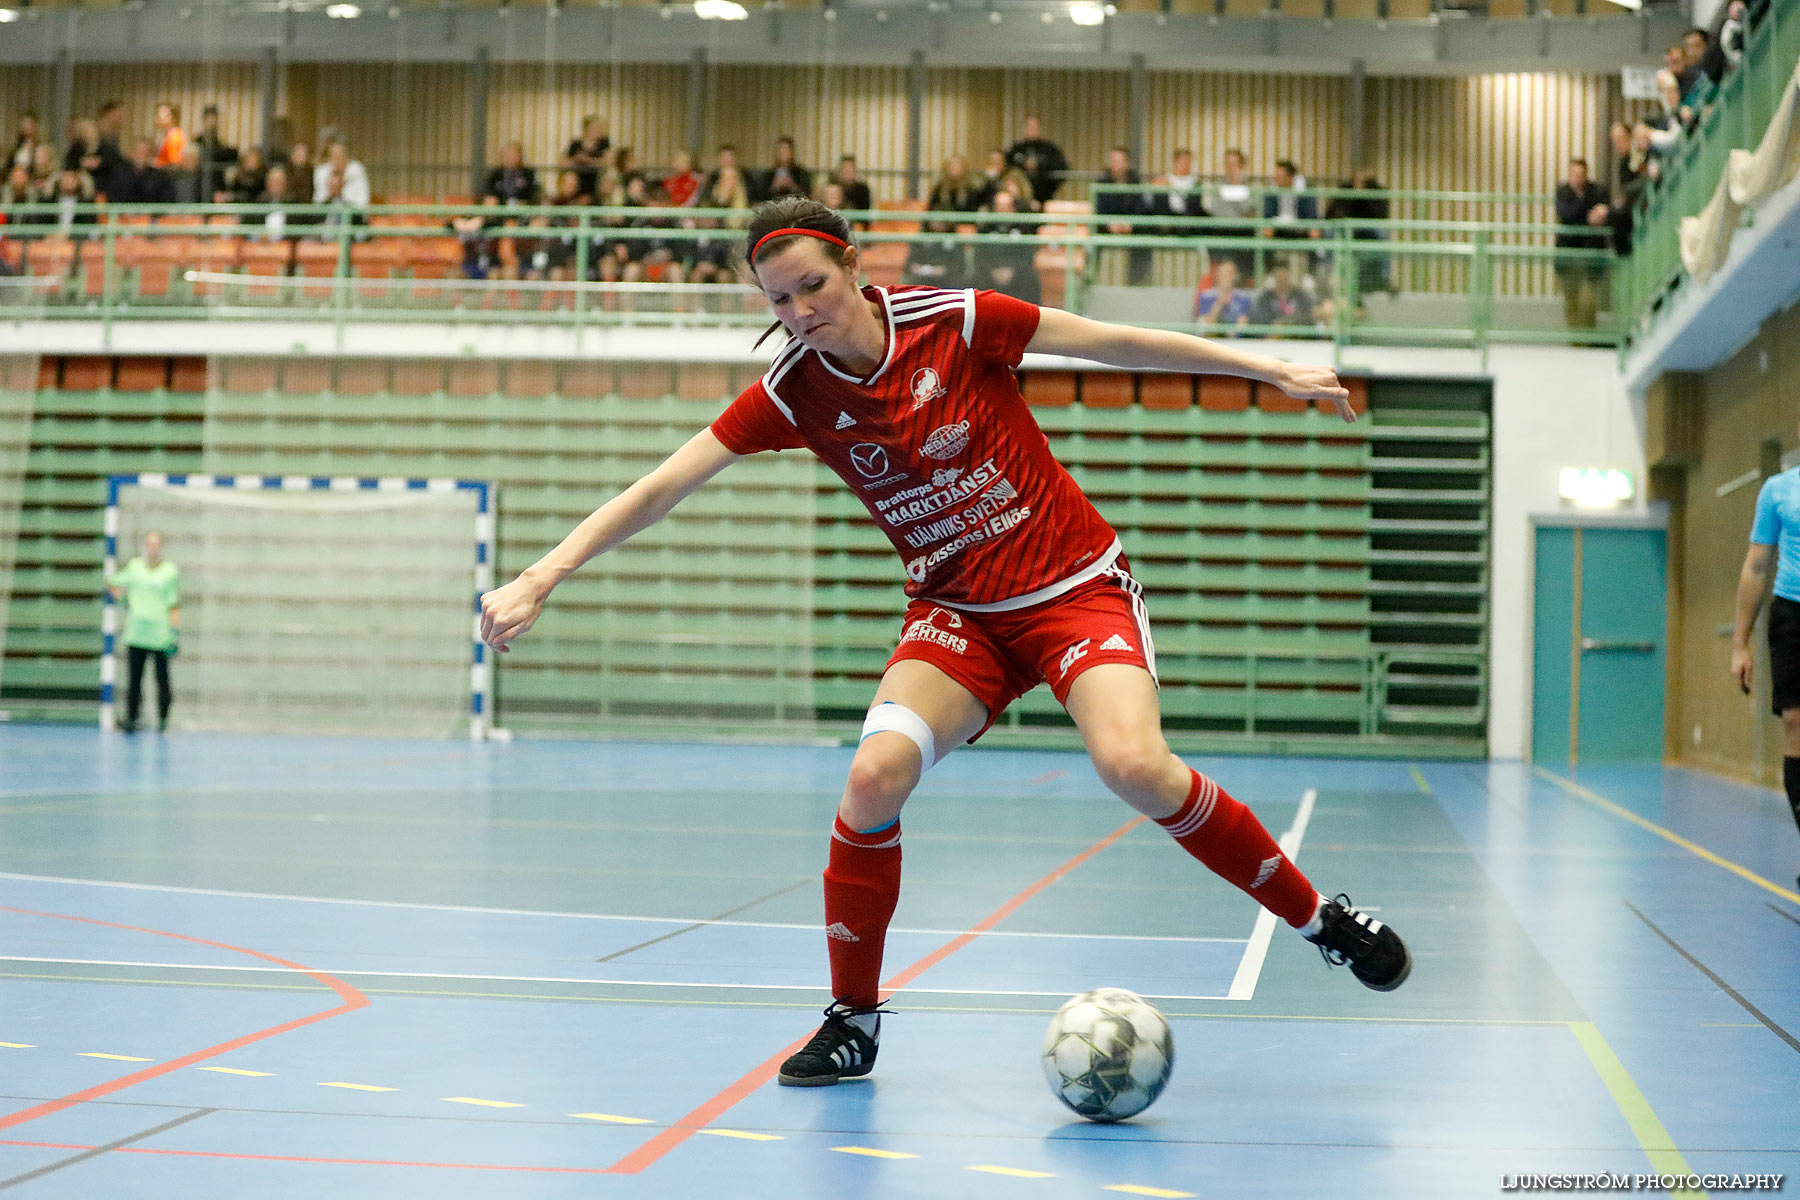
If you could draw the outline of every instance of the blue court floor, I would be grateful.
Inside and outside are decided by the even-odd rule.
[[[899,989],[873,1078],[825,1090],[775,1087],[772,1068],[828,1001],[818,877],[848,749],[551,741],[501,745],[176,735],[126,739],[77,728],[0,726],[0,1189],[25,1197],[552,1197],[1037,1200],[1067,1197],[1488,1197],[1514,1177],[1556,1173],[1784,1175],[1800,1190],[1800,838],[1779,795],[1683,770],[1620,768],[1555,774],[1525,765],[1262,759],[1195,760],[1259,813],[1321,890],[1346,893],[1406,935],[1417,962],[1409,983],[1389,996],[1368,992],[1106,794],[1080,754],[989,750],[959,753],[933,771],[905,814],[906,882],[885,969]],[[1080,1122],[1048,1094],[1038,1048],[1049,1015],[1067,995],[1102,984],[1145,993],[1172,1019],[1178,1058],[1169,1090],[1145,1115],[1116,1127]]]

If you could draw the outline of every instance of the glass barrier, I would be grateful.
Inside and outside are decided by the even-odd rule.
[[[98,207],[65,211],[44,205],[13,208],[0,232],[0,304],[52,320],[200,316],[254,319],[314,314],[335,321],[442,320],[620,325],[757,326],[770,320],[766,303],[735,273],[745,215],[741,210],[414,205],[355,210],[312,206]],[[1613,344],[1611,251],[1556,248],[1559,226],[1443,220],[1336,220],[1248,226],[1241,221],[1062,212],[1019,214],[877,211],[856,214],[866,276],[874,283],[993,288],[1031,301],[1118,322],[1215,334],[1484,347],[1497,340],[1590,345]]]

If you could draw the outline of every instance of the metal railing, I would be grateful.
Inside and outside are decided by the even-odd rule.
[[[1753,149],[1759,144],[1791,77],[1800,49],[1800,15],[1778,3],[1769,5],[1761,21],[1750,33],[1741,63],[1722,80],[1716,98],[1675,153],[1662,160],[1660,179],[1646,194],[1636,217],[1631,255],[1621,264],[1618,295],[1623,347],[1646,332],[1667,299],[1687,281],[1681,260],[1679,234],[1682,219],[1698,214],[1712,197],[1733,149]]]
[[[766,323],[769,311],[753,288],[729,282],[746,215],[742,210],[422,205],[371,208],[241,205],[59,208],[37,204],[6,209],[0,231],[0,265],[32,284],[0,289],[15,317],[117,321],[146,317],[321,318],[341,323],[375,320],[537,322],[583,327],[629,325],[737,326]],[[880,210],[857,214],[865,267],[874,282],[996,287],[1047,304],[1123,323],[1245,336],[1305,337],[1338,343],[1431,343],[1484,348],[1497,341],[1611,346],[1616,340],[1603,291],[1614,258],[1609,250],[1555,248],[1561,225],[1442,219],[1269,221],[1258,218],[1182,218],[1153,214],[930,212]],[[1268,310],[1276,319],[1254,324],[1239,304],[1231,324],[1203,326],[1196,316],[1197,285],[1225,258],[1237,264],[1251,305],[1277,266],[1287,264],[1303,298]],[[1595,302],[1584,312],[1559,302],[1559,282],[1586,279]]]

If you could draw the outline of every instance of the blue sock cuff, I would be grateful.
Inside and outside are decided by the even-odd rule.
[[[883,832],[893,827],[898,824],[898,817],[889,822],[871,829],[855,831],[861,835],[868,835]]]

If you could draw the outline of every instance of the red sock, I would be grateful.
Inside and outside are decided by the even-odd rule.
[[[1295,928],[1305,926],[1314,916],[1320,894],[1289,859],[1253,813],[1214,782],[1196,771],[1185,803],[1175,815],[1157,821],[1197,860]]]
[[[879,1001],[879,980],[886,932],[897,904],[901,874],[901,830],[898,821],[878,831],[858,834],[837,817],[833,826],[829,862],[824,875],[824,898],[833,997],[854,1007],[872,1007]]]

